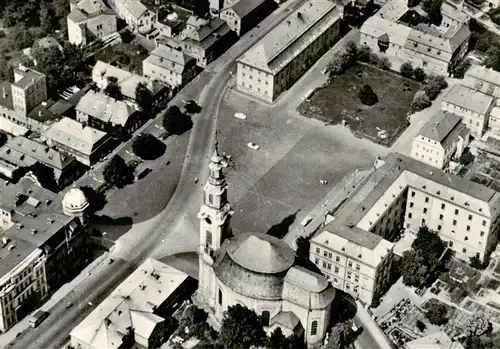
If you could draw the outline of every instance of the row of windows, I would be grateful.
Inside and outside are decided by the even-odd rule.
[[[446,206],[446,204],[442,203],[441,205],[441,209],[444,210],[445,210]],[[415,191],[411,191],[411,197],[415,197],[416,194]],[[428,198],[430,197],[425,197],[425,203],[428,203],[430,199]],[[487,223],[486,220],[483,220],[482,223],[483,226],[486,226]],[[455,215],[458,215],[459,213],[459,209],[455,209]],[[472,220],[472,216],[473,215],[469,214],[469,220]],[[454,196],[450,197],[450,200],[454,201]],[[469,203],[467,202],[464,203],[465,206],[469,206]],[[436,194],[439,195],[440,195],[440,191],[438,190]],[[479,212],[482,212],[482,208],[479,208]],[[425,185],[423,187],[425,190]]]
[[[323,269],[331,270],[332,268],[332,264],[325,261],[322,261],[322,265]],[[334,272],[335,274],[339,274],[339,272],[340,268],[338,266],[334,266]],[[357,284],[359,281],[359,276],[358,274],[354,274],[354,279]],[[347,273],[347,279],[352,279],[352,273],[353,272],[349,271]],[[317,258],[315,258],[315,264],[318,265],[319,265],[319,259]],[[359,269],[355,269],[358,271],[359,271]],[[352,268],[352,264],[351,262],[351,266]],[[359,265],[356,266],[359,267]]]
[[[333,259],[333,254],[327,250],[325,249],[323,252],[323,257],[327,258],[331,260]],[[336,263],[340,263],[341,259],[342,258],[338,255],[335,256],[335,261]],[[353,261],[348,261],[348,267],[352,269],[353,269]],[[318,247],[316,247],[316,252],[319,256],[321,253],[321,249]],[[358,263],[356,263],[355,268],[358,272],[360,269],[360,264]],[[331,269],[331,265],[330,268],[328,269]]]

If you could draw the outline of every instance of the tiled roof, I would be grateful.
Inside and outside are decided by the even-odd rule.
[[[489,111],[494,103],[494,98],[488,95],[465,86],[459,85],[457,84],[444,96],[443,101],[445,103],[449,103],[456,106],[469,110],[482,115],[486,115]]]
[[[22,66],[15,69],[14,72],[15,80],[13,84],[14,85],[23,89],[27,88],[31,84],[45,77],[45,75],[33,69]]]
[[[293,331],[300,323],[300,319],[291,311],[280,311],[278,314],[271,319],[270,324],[271,326],[275,324],[277,324],[283,326],[288,329]]]
[[[140,18],[146,11],[148,11],[147,7],[140,1],[138,0],[116,0],[116,2],[120,2],[121,6],[125,7],[128,11],[136,20]]]
[[[56,142],[64,144],[71,148],[79,151],[86,155],[90,155],[94,150],[94,145],[99,142],[102,138],[106,137],[106,133],[102,131],[93,128],[89,126],[85,126],[75,120],[66,117],[53,125],[44,132],[44,136]]]
[[[472,65],[465,74],[465,81],[467,77],[472,78],[493,84],[493,85],[500,86],[500,73],[490,68],[478,65]],[[473,87],[472,85],[468,87]]]
[[[174,72],[178,74],[182,74],[185,70],[185,66],[191,61],[195,59],[191,57],[176,49],[165,45],[161,45],[152,51],[150,55],[145,60],[145,62],[155,65]]]
[[[450,113],[440,111],[433,116],[430,121],[427,122],[418,134],[432,140],[442,143],[445,139],[457,126],[457,124],[461,124],[461,117],[457,115]]]
[[[270,72],[274,72],[278,71],[298,54],[317,37],[337,21],[341,16],[341,9],[333,3],[327,0],[309,0],[291,14],[271,31],[261,39],[242,56],[237,61],[259,69]]]
[[[243,18],[259,6],[264,2],[269,0],[240,0],[235,4],[231,6],[231,9],[241,18]]]
[[[24,216],[35,213],[39,211],[46,210],[56,197],[58,195],[51,191],[42,187],[32,179],[28,177],[24,177],[15,184],[9,184],[2,187],[2,191],[0,193],[0,206],[6,211],[10,212],[14,211],[19,213]],[[31,201],[27,199],[32,198]]]
[[[77,105],[76,110],[83,113],[98,119],[106,123],[109,122],[114,125],[120,125],[125,126],[128,120],[137,110],[134,106],[128,103],[114,99],[101,92],[96,92],[90,89]]]
[[[141,265],[80,323],[70,333],[71,337],[76,339],[91,348],[105,348],[114,349],[122,346],[122,340],[129,327],[133,328],[136,335],[148,340],[156,326],[165,319],[155,314],[155,309],[162,306],[181,284],[189,278],[186,274],[165,264],[150,258]]]

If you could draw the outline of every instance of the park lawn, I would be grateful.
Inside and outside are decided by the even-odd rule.
[[[299,107],[299,112],[307,117],[316,118],[329,124],[340,124],[344,120],[353,132],[376,141],[382,144],[391,145],[408,125],[407,114],[414,95],[420,87],[419,83],[402,77],[392,72],[382,70],[366,64],[357,63],[342,75],[334,78],[325,86],[315,91],[310,101],[302,103]],[[365,84],[370,85],[378,97],[378,102],[373,106],[367,106],[362,104],[358,96],[358,91]],[[383,139],[377,136],[380,130],[385,130],[388,137]]]

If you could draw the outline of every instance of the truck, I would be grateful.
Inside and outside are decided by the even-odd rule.
[[[35,328],[47,318],[50,314],[49,312],[41,310],[38,310],[33,313],[33,314],[29,319],[29,323],[31,327]]]

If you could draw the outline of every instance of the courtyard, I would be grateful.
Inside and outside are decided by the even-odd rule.
[[[299,106],[298,110],[302,115],[320,120],[327,124],[340,124],[345,123],[356,135],[370,139],[375,142],[389,147],[408,126],[407,114],[414,95],[421,85],[413,80],[404,78],[390,71],[385,71],[369,65],[357,63],[342,75],[334,78],[325,86],[316,90],[309,101],[305,101]],[[359,89],[366,84],[370,85],[378,98],[378,102],[372,106],[363,105],[358,96]]]

